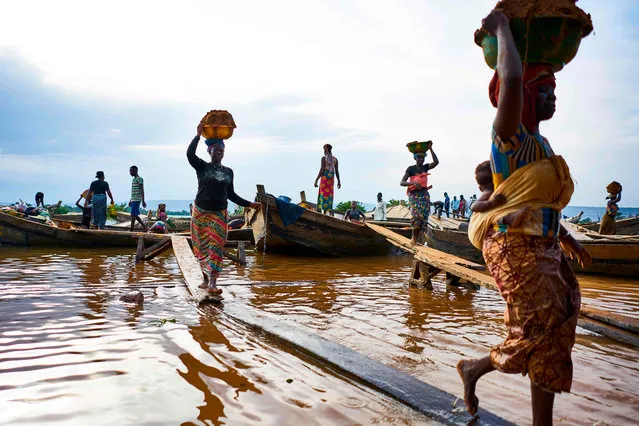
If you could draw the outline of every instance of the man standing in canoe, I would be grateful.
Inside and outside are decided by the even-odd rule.
[[[145,233],[147,231],[147,227],[141,219],[140,216],[140,203],[146,209],[146,205],[143,182],[143,178],[138,175],[138,167],[134,165],[130,167],[130,175],[133,177],[132,182],[131,196],[129,206],[131,209],[131,232],[133,232],[136,219],[142,226]]]
[[[321,160],[321,164],[320,169],[314,184],[314,187],[318,187],[318,180],[320,183],[319,188],[317,205],[319,210],[323,213],[330,212],[332,216],[334,189],[334,178],[337,177],[337,188],[340,189],[341,187],[337,158],[332,155],[332,146],[328,144],[323,145],[324,155]]]
[[[227,208],[229,200],[240,206],[258,209],[262,206],[260,202],[250,202],[237,195],[234,190],[234,175],[233,170],[220,164],[224,156],[225,146],[223,139],[206,139],[207,151],[210,156],[210,163],[201,159],[196,155],[196,150],[203,131],[203,125],[201,121],[197,128],[197,133],[191,142],[187,150],[187,160],[196,171],[198,182],[198,190],[192,210],[191,221],[191,235],[194,254],[200,263],[202,270],[208,281],[204,283],[204,287],[208,289],[208,293],[212,295],[220,295],[223,291],[216,286],[218,276],[222,269],[223,249],[227,239],[228,231],[228,217]]]

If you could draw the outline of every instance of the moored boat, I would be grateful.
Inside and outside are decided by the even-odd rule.
[[[634,278],[639,277],[639,239],[620,238],[616,239],[604,237],[597,239],[580,235],[577,239],[592,257],[592,264],[584,270],[576,261],[570,261],[574,270],[581,273],[628,277]],[[428,246],[441,251],[458,256],[476,263],[483,263],[483,257],[481,251],[475,248],[468,238],[467,232],[448,229],[439,229],[428,226],[426,237]],[[572,233],[573,228],[568,227]]]
[[[179,232],[188,231],[190,228],[190,216],[174,217],[169,217],[172,223],[171,230],[175,232]],[[112,229],[116,230],[119,229],[124,230],[130,227],[131,216],[130,213],[124,212],[118,212],[116,217],[117,223],[113,225],[109,225],[108,229]],[[82,213],[66,213],[64,214],[57,214],[53,215],[53,218],[74,224],[74,225],[79,226],[82,221]],[[148,226],[152,226],[156,220],[148,218],[148,215],[141,215],[142,220],[145,220]],[[141,229],[140,223],[135,222],[135,228]]]
[[[165,234],[104,230],[70,229],[58,227],[32,220],[0,212],[0,243],[27,246],[82,246],[105,247],[136,247],[138,237],[143,237],[146,243],[154,243],[169,239],[171,235]]]
[[[639,235],[639,217],[634,217],[630,218],[627,218],[616,220],[616,235]],[[580,226],[591,231],[599,232],[600,224],[599,222],[593,222],[591,223],[580,224]]]
[[[276,252],[285,252],[293,254],[320,254],[332,256],[351,256],[388,255],[396,252],[396,248],[382,236],[364,225],[350,222],[319,213],[276,198],[266,193],[262,185],[257,185],[258,191],[257,199],[264,207],[258,211],[251,210],[247,216],[247,223],[252,229],[256,246],[261,250]]]

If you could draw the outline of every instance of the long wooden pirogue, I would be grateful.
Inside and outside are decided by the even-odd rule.
[[[149,243],[156,243],[171,238],[165,234],[104,230],[68,229],[53,226],[0,212],[0,243],[27,246],[82,246],[105,247],[113,246],[128,247],[136,247],[139,236]]]
[[[171,217],[171,220],[174,226],[171,230],[178,232],[188,231],[190,228],[190,216],[184,216],[182,217]],[[52,215],[53,218],[59,220],[72,223],[78,226],[82,223],[82,213],[66,213],[64,214],[56,214]],[[130,213],[124,212],[117,212],[117,219],[118,223],[109,227],[111,229],[129,229],[131,218]],[[141,214],[142,219],[147,221],[148,226],[152,226],[156,221]],[[136,222],[135,226],[140,228],[140,225]]]
[[[171,239],[169,234],[162,234],[138,232],[130,232],[126,230],[115,230],[111,228],[103,230],[69,229],[62,227],[55,227],[36,221],[10,215],[6,213],[0,212],[0,244],[9,244],[25,246],[83,246],[104,247],[136,247],[139,238],[143,239],[145,243],[150,244]],[[247,241],[252,242],[252,234],[250,229],[241,229],[237,230],[229,230],[228,241]]]
[[[592,264],[584,270],[577,262],[571,260],[571,265],[575,271],[583,273],[635,278],[639,276],[639,238],[627,236],[603,236],[597,233],[591,232],[572,224],[562,222],[589,253],[593,260]],[[475,263],[483,263],[482,253],[471,244],[466,231],[450,229],[437,224],[436,228],[429,226],[426,233],[426,239],[428,246],[446,253],[458,256]]]
[[[633,218],[628,218],[616,220],[616,231],[617,235],[639,235],[639,217],[631,217]],[[599,232],[600,224],[598,221],[593,223],[581,224],[582,227],[591,231]]]
[[[429,284],[431,278],[440,273],[445,272],[450,282],[462,279],[474,284],[498,291],[498,288],[493,278],[485,271],[485,267],[468,261],[459,257],[439,251],[429,247],[411,245],[410,240],[384,228],[371,224],[367,225],[380,234],[385,236],[389,241],[405,250],[413,253],[417,262],[416,266],[418,269],[413,271],[413,274],[421,275],[421,283]],[[639,320],[629,317],[604,311],[590,306],[582,305],[580,316],[579,325],[584,328],[639,347]]]
[[[266,193],[263,185],[257,185],[257,200],[261,202],[264,207],[258,211],[251,210],[247,216],[247,223],[252,229],[256,246],[260,250],[284,252],[295,254],[321,254],[331,256],[352,256],[387,255],[396,250],[386,239],[369,228],[360,224],[353,223],[306,209],[301,209],[299,217],[292,221],[285,224],[277,202],[274,196]],[[286,206],[295,209],[298,205]]]

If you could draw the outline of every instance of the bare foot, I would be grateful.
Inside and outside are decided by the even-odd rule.
[[[474,361],[470,360],[460,360],[457,365],[457,370],[462,380],[464,387],[464,402],[470,414],[474,416],[477,413],[479,401],[475,393],[475,391],[477,380],[472,373]]]
[[[209,293],[207,294],[218,295],[222,294],[223,290],[219,288],[215,287],[209,287],[207,291]]]
[[[417,240],[413,239],[411,239],[410,244],[411,245],[417,245]]]

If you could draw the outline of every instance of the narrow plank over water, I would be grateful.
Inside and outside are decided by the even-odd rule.
[[[192,251],[187,238],[183,236],[171,235],[172,246],[180,269],[190,292],[199,303],[210,299],[213,301],[220,301],[222,297],[211,297],[206,290],[199,287],[202,284],[204,284],[204,278],[201,267]]]
[[[484,267],[458,257],[423,246],[411,245],[410,240],[385,228],[372,224],[367,224],[370,228],[383,235],[392,243],[414,254],[416,259],[477,285],[499,291],[494,279],[488,274],[481,271]],[[639,321],[633,318],[605,311],[582,304],[580,316],[590,319],[585,322],[582,317],[578,324],[584,328],[599,333],[616,340],[639,347]],[[593,326],[595,320],[598,324]]]
[[[351,349],[307,331],[303,327],[290,325],[286,322],[261,313],[255,313],[236,303],[230,303],[225,306],[223,311],[225,315],[242,322],[277,339],[284,341],[296,349],[346,373],[358,381],[394,398],[412,408],[444,424],[451,425],[467,425],[471,418],[464,408],[462,399],[387,365],[381,363]],[[474,425],[512,425],[512,423],[480,407],[478,421]]]

